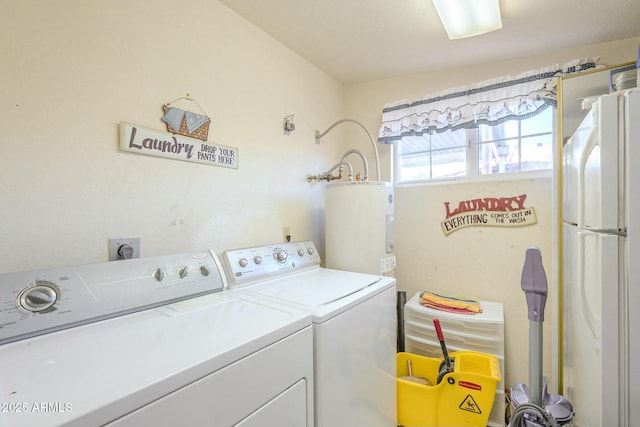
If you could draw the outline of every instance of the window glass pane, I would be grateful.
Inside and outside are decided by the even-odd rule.
[[[405,137],[397,143],[399,155],[398,154],[399,179],[401,182],[405,181],[430,180],[430,166],[431,162],[430,145],[430,135],[424,135],[422,136],[411,136]]]
[[[467,143],[467,137],[465,129],[461,129],[454,131],[449,131],[438,133],[433,134],[431,139],[432,143],[432,150],[440,150],[450,148],[466,147]]]
[[[551,133],[553,129],[553,114],[554,108],[548,107],[540,113],[528,119],[521,121],[521,132],[523,136],[542,133]]]
[[[552,135],[542,135],[522,139],[522,170],[527,171],[551,169],[553,164],[553,139]]]
[[[516,138],[511,140],[501,141],[479,144],[478,149],[478,174],[481,175],[502,173],[519,172],[519,162],[520,158],[518,148],[518,142]]]
[[[478,175],[521,172],[522,171],[543,170],[552,168],[553,109],[548,108],[541,113],[528,119],[520,121],[510,121],[495,126],[479,125],[479,138],[482,143],[478,144],[477,153],[478,162],[477,169]]]
[[[461,129],[459,130],[433,134],[431,139],[432,143],[433,168],[432,175],[432,179],[456,177],[466,177],[467,130]]]
[[[404,137],[397,143],[398,149],[398,154],[403,155],[428,151],[430,147],[429,135],[425,135],[421,136],[410,136]]]
[[[432,179],[441,178],[462,177],[466,176],[466,147],[461,147],[444,150],[433,151],[433,172]]]
[[[517,138],[519,132],[518,121],[509,121],[504,123],[498,124],[494,126],[484,125],[478,125],[479,137],[479,142],[486,142],[500,140],[507,138]]]
[[[466,130],[459,130],[454,132],[449,131],[438,134],[404,137],[398,144],[398,159],[399,181],[404,182],[421,180],[440,179],[444,178],[466,176],[466,167],[467,137]]]
[[[498,173],[499,167],[499,159],[496,144],[494,143],[486,143],[478,145],[478,160],[477,171],[479,175],[482,175]]]
[[[431,178],[430,173],[431,154],[427,152],[428,153],[415,154],[399,157],[398,162],[399,170],[400,174],[399,179],[402,182],[422,180],[428,180]]]

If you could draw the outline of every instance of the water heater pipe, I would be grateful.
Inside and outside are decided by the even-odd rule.
[[[326,172],[320,175],[307,175],[307,182],[311,182],[314,180],[322,181],[325,180],[329,182],[336,179],[341,179],[342,175],[342,167],[346,165],[349,170],[349,175],[348,177],[349,181],[353,181],[353,169],[352,165],[348,162],[344,161],[340,161],[333,166]],[[332,175],[332,172],[339,167],[339,175],[337,176]]]
[[[351,149],[350,149],[342,156],[341,161],[345,161],[345,160],[348,156],[352,154],[356,154],[359,155],[362,160],[364,168],[364,180],[368,180],[369,175],[368,170],[368,163],[366,158],[359,150]]]
[[[348,122],[353,123],[361,127],[366,133],[371,143],[374,150],[376,166],[376,173],[377,181],[380,181],[380,173],[379,154],[374,140],[371,134],[366,127],[359,122],[355,120],[351,119],[343,119],[334,123],[322,133],[316,130],[315,136],[316,138],[316,143],[319,144],[321,138],[331,131],[333,128],[342,123]]]

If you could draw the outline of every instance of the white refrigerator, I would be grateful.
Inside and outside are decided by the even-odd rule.
[[[640,152],[640,89],[600,96],[582,123],[563,148],[563,326],[563,396],[570,400],[576,411],[574,426],[640,426]]]

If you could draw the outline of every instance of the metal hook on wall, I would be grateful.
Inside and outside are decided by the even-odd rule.
[[[286,135],[288,135],[295,130],[295,123],[293,122],[294,116],[293,114],[286,116],[283,121],[284,133]]]

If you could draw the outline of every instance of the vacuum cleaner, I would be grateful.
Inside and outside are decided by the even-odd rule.
[[[529,330],[529,386],[521,383],[514,385],[511,389],[511,403],[512,415],[508,427],[570,426],[575,412],[571,402],[562,396],[556,395],[550,395],[547,391],[547,378],[542,376],[543,342],[543,331],[544,311],[548,292],[546,275],[544,269],[540,252],[538,248],[532,247],[527,250],[521,278],[521,287],[525,294],[528,308]]]

